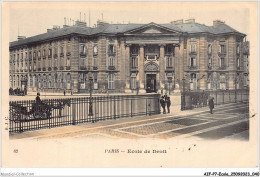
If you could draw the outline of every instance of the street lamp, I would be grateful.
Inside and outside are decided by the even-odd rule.
[[[170,86],[172,79],[170,76],[168,79],[168,84],[169,96],[170,94]]]
[[[89,74],[90,88],[90,95],[89,110],[89,116],[93,116],[93,106],[92,103],[93,105],[92,96],[92,92],[93,78],[92,73]],[[94,122],[94,121],[95,120],[91,121]]]

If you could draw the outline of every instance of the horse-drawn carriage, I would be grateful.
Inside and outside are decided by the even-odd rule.
[[[63,116],[61,114],[62,109],[64,109],[66,105],[70,107],[70,99],[66,99],[62,100],[58,100],[54,102],[41,101],[39,102],[34,102],[30,105],[31,104],[26,105],[22,105],[15,102],[10,102],[10,113],[12,118],[15,122],[26,121],[42,120],[47,119],[51,119],[52,115],[52,111],[55,109],[58,109],[59,111],[58,117],[59,115],[59,117]]]

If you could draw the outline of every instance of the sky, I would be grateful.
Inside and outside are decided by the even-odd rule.
[[[19,32],[19,35],[28,37],[44,33],[54,25],[64,26],[64,16],[68,19],[76,20],[80,19],[80,11],[81,13],[81,20],[86,22],[89,27],[89,11],[90,13],[90,24],[92,28],[98,19],[102,19],[102,14],[104,20],[110,23],[148,23],[152,22],[160,24],[164,24],[174,20],[194,18],[196,22],[209,26],[213,26],[213,20],[219,19],[240,32],[247,34],[250,38],[249,29],[250,7],[237,2],[159,2],[71,2],[10,2],[5,6],[9,8],[9,41],[16,41]],[[86,17],[84,19],[84,12]]]

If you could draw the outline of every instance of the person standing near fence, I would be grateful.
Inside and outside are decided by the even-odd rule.
[[[209,103],[210,113],[213,114],[214,104],[214,97],[212,97],[209,101]]]
[[[161,107],[163,108],[163,114],[166,114],[165,105],[165,100],[163,95],[160,100]]]
[[[167,97],[166,101],[168,113],[170,113],[170,108],[171,102],[170,97]]]

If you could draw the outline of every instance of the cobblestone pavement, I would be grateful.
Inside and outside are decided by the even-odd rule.
[[[48,138],[75,138],[79,139],[86,138],[110,138],[114,139],[123,138],[133,139],[140,138],[160,138],[164,139],[175,138],[184,138],[195,137],[201,139],[212,139],[216,140],[224,138],[244,140],[249,140],[249,107],[248,103],[239,103],[235,103],[216,106],[213,115],[209,113],[208,108],[200,108],[188,111],[181,111],[179,115],[167,114],[127,118],[117,119],[118,120],[103,121],[95,123],[80,124],[75,126],[68,126],[50,129],[39,130],[30,132],[26,132],[12,136],[11,139],[31,138],[35,139]]]

